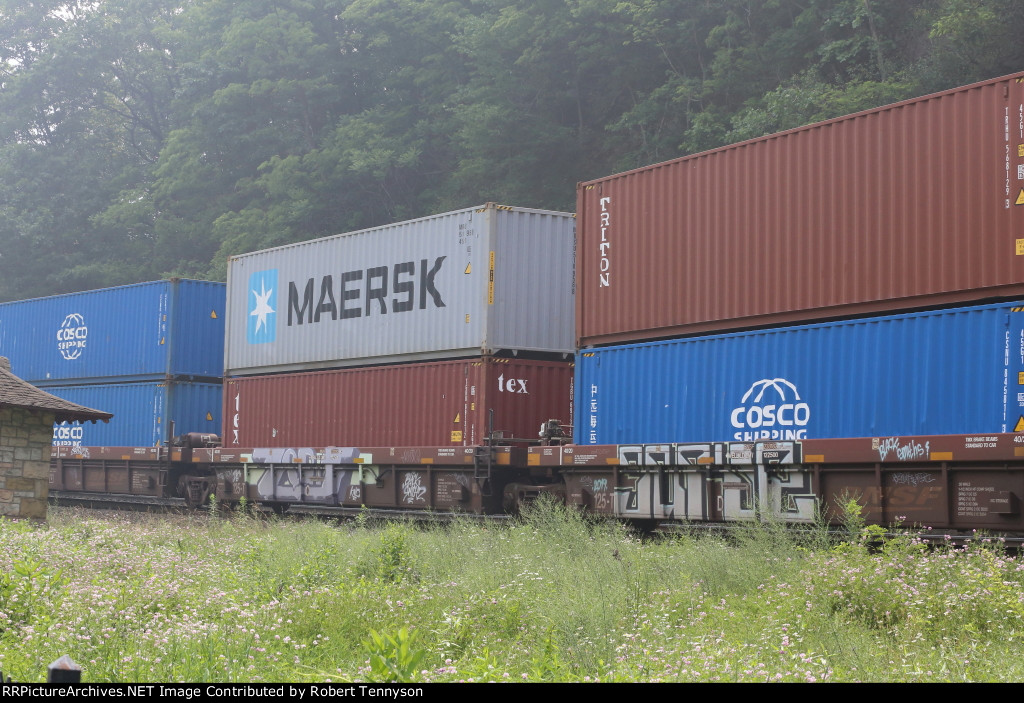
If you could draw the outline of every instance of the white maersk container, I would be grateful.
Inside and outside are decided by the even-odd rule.
[[[575,221],[573,214],[488,205],[232,257],[228,267],[225,366],[227,376],[520,352],[572,353],[574,348],[574,297],[573,274]]]

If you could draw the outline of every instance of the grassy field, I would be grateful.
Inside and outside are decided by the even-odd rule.
[[[608,681],[1018,681],[1024,678],[1024,658],[1019,656],[1024,629],[1024,562],[988,544],[963,551],[928,551],[910,538],[889,541],[880,552],[870,553],[855,538],[838,545],[814,534],[797,539],[774,525],[751,528],[727,540],[687,535],[641,541],[617,523],[590,522],[554,506],[544,506],[512,526],[483,526],[468,522],[425,528],[360,520],[345,525],[256,519],[243,514],[175,516],[96,514],[54,507],[48,526],[0,521],[0,670],[20,682],[43,681],[47,664],[66,654],[82,666],[84,682]]]

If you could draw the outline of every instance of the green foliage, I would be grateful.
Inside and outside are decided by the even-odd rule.
[[[44,627],[52,616],[51,604],[58,601],[69,580],[63,574],[63,569],[50,567],[35,558],[26,556],[22,559],[14,560],[9,571],[0,572],[0,632],[15,628],[32,625]]]
[[[344,576],[346,566],[344,553],[339,544],[343,537],[325,524],[313,521],[294,526],[283,525],[277,526],[275,540],[269,541],[264,534],[254,537],[240,559],[254,583],[261,583],[266,589],[266,596],[272,598],[291,588],[314,589],[331,585]],[[240,524],[269,529],[274,526],[255,521],[241,520]]]
[[[985,77],[1002,75],[1017,71],[1024,65],[1024,48],[1013,28],[1024,22],[1024,5],[1014,0],[935,0],[925,18],[924,24],[930,51],[921,59],[922,80],[930,89],[937,90],[979,80]]]
[[[1024,632],[1024,613],[1019,596],[1020,581],[1018,561],[1007,559],[998,548],[981,544],[959,552],[947,550],[929,554],[920,542],[909,537],[897,537],[886,542],[880,554],[845,551],[842,568],[831,572],[829,583],[812,579],[822,590],[828,608],[838,616],[848,618],[864,627],[888,633],[904,642],[919,642],[952,655],[952,664],[965,673],[953,652],[976,650],[981,642],[1019,642]]]
[[[492,201],[572,211],[579,181],[1014,71],[1024,66],[1024,45],[1015,34],[1024,21],[1024,5],[1016,0],[804,0],[675,2],[670,0],[419,0],[252,0],[53,2],[0,0],[0,253],[0,301],[180,275],[224,278],[229,255]]]
[[[370,630],[370,639],[362,642],[369,656],[370,680],[376,682],[410,682],[416,680],[417,668],[426,656],[426,652],[418,646],[417,633],[403,627],[394,635]]]
[[[884,527],[876,524],[869,524],[863,516],[863,507],[858,496],[843,493],[838,502],[840,511],[839,520],[846,535],[847,541],[837,546],[837,551],[851,547],[858,549],[866,548],[870,550],[884,548],[889,540],[889,535]]]
[[[889,539],[881,550],[812,548],[803,536],[788,537],[770,524],[732,531],[727,539],[686,533],[641,541],[614,524],[588,520],[556,504],[540,504],[519,524],[485,525],[464,521],[415,530],[406,525],[334,526],[318,521],[258,520],[135,514],[104,517],[53,507],[48,527],[0,520],[1,603],[0,656],[5,673],[28,682],[43,676],[44,664],[67,652],[84,667],[86,682],[163,680],[340,682],[363,681],[948,681],[1019,680],[1024,668],[1016,654],[1024,634],[1024,566],[983,535],[965,549],[928,549],[910,536]],[[385,546],[415,566],[416,579],[385,580],[374,575]]]
[[[741,141],[864,110],[895,102],[912,95],[913,87],[908,81],[855,81],[834,87],[806,73],[794,77],[791,81],[766,94],[732,116],[731,127],[723,137],[728,141]]]
[[[859,501],[859,497],[845,493],[838,500],[841,513],[839,517],[845,531],[851,538],[858,538],[867,524],[863,516],[863,508]]]
[[[416,567],[410,542],[413,531],[410,526],[399,522],[392,522],[385,525],[379,534],[379,544],[372,550],[370,559],[364,569],[366,574],[387,583],[399,583],[407,579],[416,579]]]
[[[549,628],[541,639],[540,646],[531,656],[528,679],[534,681],[544,681],[551,682],[568,680],[570,672],[568,668],[562,660],[553,630]]]

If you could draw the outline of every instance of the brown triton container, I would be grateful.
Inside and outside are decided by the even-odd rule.
[[[975,302],[1024,295],[1024,74],[1017,74],[844,117],[585,183],[578,186],[577,335],[580,347]]]
[[[571,423],[573,363],[480,357],[475,359],[245,377],[224,380],[224,447],[421,446],[473,446],[483,443],[488,432],[489,410],[494,409],[494,428],[507,436],[536,439],[542,422],[554,418]]]

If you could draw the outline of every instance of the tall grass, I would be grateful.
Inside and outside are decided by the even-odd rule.
[[[55,508],[46,527],[0,520],[0,669],[20,681],[41,680],[48,663],[67,653],[83,667],[85,681],[837,681],[960,681],[1021,679],[1024,666],[1015,655],[1024,634],[1024,564],[992,546],[930,551],[908,536],[867,550],[854,524],[846,544],[832,544],[819,532],[797,536],[776,524],[752,525],[719,537],[685,532],[642,540],[619,523],[592,520],[556,504],[541,502],[512,524],[496,526],[464,521],[421,527],[406,523],[281,521],[226,514],[201,516],[99,515]]]

